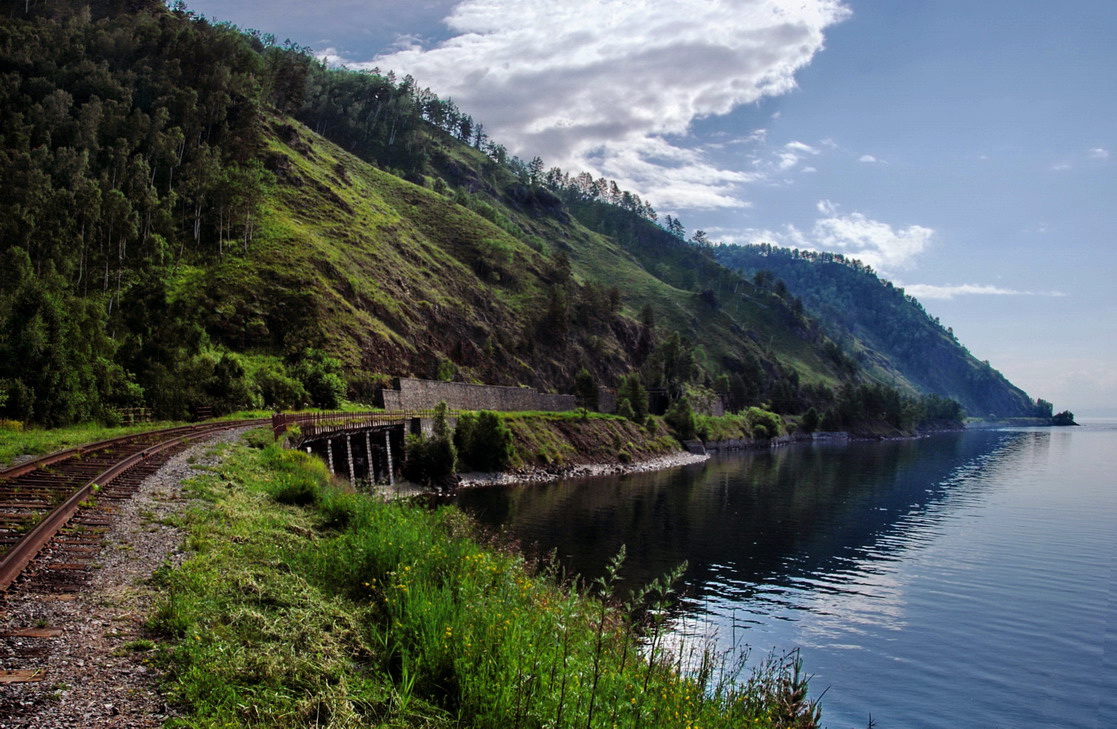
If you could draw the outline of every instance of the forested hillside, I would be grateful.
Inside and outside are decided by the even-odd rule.
[[[801,298],[807,309],[834,339],[841,342],[867,374],[897,387],[909,384],[922,393],[935,393],[956,399],[974,416],[996,415],[1050,417],[1050,407],[1039,406],[986,362],[977,361],[955,337],[952,330],[927,313],[917,300],[889,281],[879,278],[870,267],[836,254],[791,250],[765,245],[716,247],[717,260],[753,279],[758,284],[784,289]]]
[[[790,414],[876,399],[896,409],[900,392],[877,388],[856,360],[862,345],[836,342],[786,289],[756,284],[715,262],[710,248],[685,241],[677,220],[661,226],[653,206],[612,183],[517,159],[484,133],[483,125],[407,78],[326,68],[299,46],[212,22],[154,0],[0,0],[0,281],[0,417],[49,424],[111,418],[118,408],[145,404],[163,416],[182,417],[202,406],[220,412],[250,405],[335,407],[342,396],[368,402],[377,383],[395,374],[569,390],[582,367],[604,386],[631,372],[672,398],[711,389],[723,392],[733,408],[763,403]],[[921,406],[908,402],[909,420]]]

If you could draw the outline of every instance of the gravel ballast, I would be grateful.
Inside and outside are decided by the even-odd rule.
[[[154,651],[143,626],[158,597],[148,578],[164,564],[176,566],[184,559],[182,531],[172,524],[188,503],[181,494],[181,482],[218,462],[213,445],[237,439],[242,431],[229,431],[183,451],[143,482],[131,500],[121,503],[95,561],[96,568],[87,583],[71,602],[16,589],[0,607],[0,625],[6,630],[29,627],[45,627],[63,630],[59,638],[0,638],[0,667],[44,669],[43,681],[0,686],[0,729],[62,729],[141,728],[162,726],[170,711],[158,692],[159,671],[153,666]],[[40,654],[27,657],[27,649]]]

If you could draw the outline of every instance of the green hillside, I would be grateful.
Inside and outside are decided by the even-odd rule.
[[[973,416],[1024,417],[1042,415],[1028,396],[987,363],[979,361],[956,339],[952,330],[927,314],[918,301],[890,282],[879,278],[870,268],[836,254],[801,252],[764,245],[746,246],[718,246],[716,259],[753,279],[787,287],[823,325],[835,340],[841,341],[866,374],[887,384],[928,394],[935,393],[955,399]]]
[[[109,418],[117,408],[144,405],[169,418],[249,406],[337,406],[342,397],[369,402],[377,384],[394,374],[569,390],[582,367],[604,386],[631,372],[674,398],[695,387],[721,391],[734,409],[762,403],[788,414],[860,400],[856,386],[883,382],[910,391],[956,393],[950,383],[912,379],[869,330],[820,326],[796,297],[720,266],[709,248],[687,243],[668,217],[665,230],[650,205],[614,184],[520,160],[484,134],[482,125],[405,77],[329,69],[300,47],[206,20],[154,0],[0,2],[0,172],[8,183],[0,194],[0,417],[49,424]]]

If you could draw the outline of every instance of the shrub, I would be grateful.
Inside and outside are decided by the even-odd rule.
[[[800,426],[802,431],[806,433],[812,433],[817,429],[820,423],[820,417],[817,411],[813,406],[804,414]]]
[[[328,409],[338,408],[346,391],[346,386],[341,374],[341,362],[318,349],[309,349],[304,351],[301,357],[292,369],[294,374],[302,384],[315,406]]]
[[[405,440],[405,458],[402,469],[405,477],[416,483],[429,486],[438,485],[455,472],[457,465],[457,450],[451,437],[446,417],[447,409],[445,402],[437,405],[433,428],[433,435],[429,439],[421,434],[409,434]]]
[[[436,485],[455,472],[457,463],[457,451],[452,441],[447,439],[433,438],[428,439],[421,435],[409,434],[405,440],[405,458],[402,468],[404,476],[412,482],[428,486]]]
[[[255,389],[239,360],[226,352],[214,365],[212,377],[205,387],[215,414],[224,414],[258,405]]]
[[[684,396],[674,402],[664,415],[664,419],[681,441],[692,440],[696,437],[697,431],[696,419],[688,398]]]
[[[750,407],[746,413],[746,419],[748,423],[753,437],[760,438],[770,438],[778,436],[781,431],[781,420],[778,415],[769,411],[756,407]]]
[[[477,428],[473,441],[473,451],[470,455],[471,462],[485,471],[504,471],[511,463],[515,454],[512,433],[502,419],[495,413],[483,410],[478,416]]]
[[[279,410],[299,409],[309,400],[309,394],[301,382],[290,375],[286,368],[278,364],[268,364],[258,370],[255,376],[256,385],[261,394],[264,405]]]
[[[472,463],[471,456],[474,447],[473,445],[478,423],[477,415],[473,413],[462,413],[458,417],[454,432],[453,439],[456,447],[460,456],[465,460]]]
[[[454,442],[462,459],[478,470],[485,471],[502,471],[510,466],[515,456],[515,451],[512,432],[496,412],[482,411],[476,415],[467,413],[459,416],[454,435]]]
[[[439,357],[436,366],[435,379],[446,382],[453,381],[457,373],[456,367],[452,361],[448,359]]]

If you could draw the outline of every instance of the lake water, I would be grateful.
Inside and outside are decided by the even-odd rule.
[[[590,579],[623,544],[629,550],[624,575],[629,583],[652,580],[686,559],[685,591],[673,625],[679,635],[714,635],[721,647],[751,646],[753,656],[799,647],[814,695],[822,695],[823,723],[832,729],[860,729],[872,718],[877,729],[1053,727],[1105,729],[1117,728],[1117,420],[1097,420],[1078,428],[1004,430],[941,434],[913,441],[796,446],[777,450],[716,456],[706,463],[655,473],[463,492],[457,502],[477,518],[544,552],[554,549],[567,566]]]

